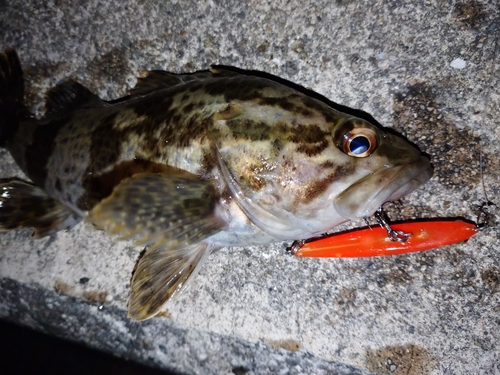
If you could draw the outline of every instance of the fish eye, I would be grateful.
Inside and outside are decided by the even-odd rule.
[[[351,156],[358,157],[365,157],[369,156],[373,152],[377,145],[377,141],[375,133],[372,129],[366,128],[354,128],[343,136],[343,152]]]

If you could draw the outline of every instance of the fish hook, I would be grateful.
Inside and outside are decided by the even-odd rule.
[[[291,246],[286,248],[286,253],[290,255],[295,255],[300,248],[303,247],[306,242],[306,240],[295,240],[291,245]]]
[[[386,220],[386,216],[383,211],[381,206],[374,214],[375,219],[380,226],[386,229],[388,238],[392,241],[395,242],[405,243],[411,236],[411,233],[406,233],[400,230],[393,230]]]

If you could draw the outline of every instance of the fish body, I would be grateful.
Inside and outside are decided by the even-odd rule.
[[[112,102],[103,101],[77,82],[65,81],[48,92],[45,118],[37,119],[24,107],[22,70],[15,51],[7,50],[0,58],[0,146],[7,148],[32,183],[11,179],[0,184],[4,197],[0,212],[0,228],[33,227],[38,237],[73,226],[84,218],[109,233],[147,246],[147,251],[139,261],[132,280],[129,315],[136,319],[145,319],[156,314],[166,300],[181,289],[214,247],[259,244],[317,236],[348,220],[369,216],[381,205],[411,192],[432,177],[432,168],[428,159],[402,138],[383,131],[365,120],[344,113],[287,85],[256,75],[239,73],[215,67],[208,71],[178,75],[160,71],[144,72],[128,97]]]

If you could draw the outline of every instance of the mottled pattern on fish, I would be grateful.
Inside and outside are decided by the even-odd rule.
[[[114,105],[108,106],[95,101],[95,108],[78,110],[36,129],[26,155],[27,173],[56,197],[82,210],[90,209],[105,196],[109,195],[113,187],[122,179],[140,171],[162,171],[165,165],[182,169],[203,177],[209,177],[217,163],[212,148],[249,140],[254,148],[256,140],[260,142],[257,152],[245,153],[245,167],[240,183],[254,189],[262,189],[267,182],[258,176],[277,166],[268,161],[278,157],[285,146],[291,143],[290,152],[323,159],[324,178],[313,181],[297,193],[296,202],[309,201],[327,187],[325,181],[350,172],[353,166],[342,168],[336,160],[329,160],[329,155],[321,156],[322,151],[332,146],[331,125],[343,120],[345,116],[333,111],[322,104],[295,91],[262,78],[247,76],[235,76],[215,78],[209,73],[202,81],[195,80]],[[288,159],[281,159],[282,166],[292,162]],[[266,162],[261,161],[264,151]]]
[[[62,82],[48,93],[45,119],[35,120],[23,105],[22,71],[14,51],[0,54],[0,119],[5,123],[0,128],[0,144],[9,150],[19,165],[34,183],[2,181],[0,188],[7,192],[4,205],[18,214],[10,216],[0,209],[0,229],[31,226],[42,236],[73,225],[83,216],[109,233],[149,247],[139,262],[131,284],[130,316],[143,320],[155,314],[166,300],[181,289],[215,246],[263,244],[282,239],[298,239],[320,234],[347,220],[371,215],[382,204],[410,192],[430,178],[432,169],[427,158],[401,138],[383,131],[366,121],[338,111],[324,103],[288,86],[254,74],[243,74],[219,68],[190,74],[177,75],[159,71],[144,72],[129,97],[105,103],[77,82]],[[27,208],[19,209],[21,198],[31,194],[34,198],[31,203],[39,209],[34,221]]]

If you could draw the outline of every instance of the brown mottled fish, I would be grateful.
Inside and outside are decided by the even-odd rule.
[[[24,104],[23,73],[17,54],[11,48],[0,55],[0,146],[7,149],[31,182],[14,178],[0,180],[0,229],[7,230],[20,227],[33,227],[38,238],[73,226],[84,218],[112,235],[132,240],[148,249],[139,260],[131,282],[129,317],[140,320],[154,316],[171,296],[180,291],[215,247],[259,244],[317,236],[348,220],[370,216],[384,203],[400,198],[429,180],[433,172],[429,160],[402,138],[382,130],[363,119],[338,111],[325,103],[291,87],[257,75],[238,73],[220,68],[189,74],[173,74],[157,70],[144,73],[128,97],[112,102],[105,102],[74,80],[62,82],[48,92],[45,117],[37,120]]]

